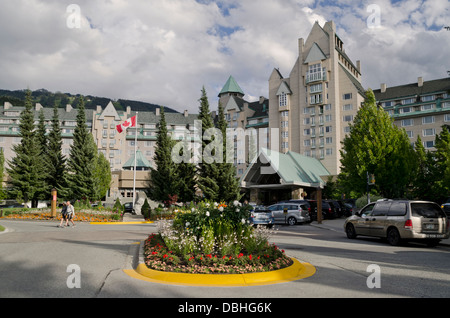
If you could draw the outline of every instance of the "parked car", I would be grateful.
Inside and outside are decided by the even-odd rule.
[[[448,198],[446,202],[441,205],[441,207],[448,218],[450,218],[450,198]]]
[[[250,214],[249,222],[255,226],[260,225],[264,225],[270,228],[274,225],[274,217],[272,211],[263,206],[255,206],[251,211],[251,216]]]
[[[135,214],[134,211],[133,203],[132,202],[128,202],[124,204],[124,214],[127,213]]]
[[[335,217],[339,217],[343,216],[343,208],[339,202],[335,200],[325,200],[325,202],[329,203],[332,209],[334,209],[335,215]]]
[[[336,215],[334,210],[327,201],[322,201],[322,218],[325,219],[330,219],[335,218]],[[313,220],[317,220],[317,201],[315,200],[308,200],[308,201],[310,205],[310,211],[311,219]]]
[[[311,220],[307,204],[305,203],[288,202],[284,201],[270,206],[268,208],[273,214],[275,223],[282,223],[292,225],[299,223],[303,223],[310,222]]]
[[[339,201],[340,205],[341,204],[343,216],[347,217],[351,216],[357,211],[356,206],[357,205],[352,205],[351,202],[349,202]]]
[[[346,219],[344,227],[348,238],[353,239],[359,235],[386,238],[390,245],[397,245],[404,241],[415,240],[424,242],[431,246],[435,246],[443,239],[449,238],[450,234],[449,228],[450,222],[438,204],[426,201],[392,200],[384,200],[369,204],[364,207],[356,214]]]

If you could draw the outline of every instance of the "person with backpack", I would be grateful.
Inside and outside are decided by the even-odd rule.
[[[65,220],[67,224],[67,206],[66,202],[63,202],[63,206],[61,212],[61,221],[59,225],[57,226],[60,228],[64,227],[62,226],[64,225],[62,225]]]
[[[76,226],[73,220],[73,219],[75,216],[75,211],[73,205],[71,205],[70,201],[67,201],[67,211],[66,226],[68,226],[68,221],[70,220],[72,223],[72,227],[74,227]]]

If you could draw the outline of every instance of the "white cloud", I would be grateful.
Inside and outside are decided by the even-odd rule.
[[[179,111],[197,112],[201,88],[205,84],[212,109],[216,107],[216,97],[229,75],[233,75],[251,100],[269,94],[267,81],[273,68],[279,68],[283,75],[288,76],[298,56],[297,40],[301,37],[306,38],[316,19],[321,25],[328,20],[335,20],[340,37],[345,41],[346,53],[354,60],[362,60],[364,85],[376,88],[382,81],[394,85],[415,81],[421,75],[427,80],[446,76],[446,70],[450,68],[446,54],[450,49],[450,33],[442,29],[449,16],[448,0],[409,0],[394,3],[384,0],[356,2],[352,1],[252,0],[195,1],[191,0],[120,0],[78,1],[82,16],[81,29],[67,28],[67,4],[56,0],[4,0],[0,13],[0,70],[0,88],[19,89],[28,87],[32,89],[45,88],[49,90],[146,101],[172,107]],[[381,7],[381,27],[370,30],[365,23],[369,15],[366,9],[374,1]]]

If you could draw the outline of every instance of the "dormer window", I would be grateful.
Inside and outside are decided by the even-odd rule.
[[[279,105],[280,107],[284,107],[288,105],[287,98],[287,94],[283,92],[279,96]]]

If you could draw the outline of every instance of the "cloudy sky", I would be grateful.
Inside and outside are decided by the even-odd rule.
[[[415,82],[420,75],[426,80],[447,77],[450,70],[450,32],[443,28],[450,25],[450,2],[446,0],[410,0],[406,1],[384,0],[353,1],[289,0],[51,0],[2,0],[0,6],[0,89],[39,89],[105,97],[139,100],[197,113],[202,85],[206,88],[212,109],[217,108],[217,95],[230,75],[234,76],[250,101],[268,95],[268,78],[275,67],[287,78],[298,56],[298,37],[306,39],[315,20],[322,25],[329,20],[334,21],[347,53],[354,62],[361,59],[364,88],[379,88],[380,82],[391,86]]]

